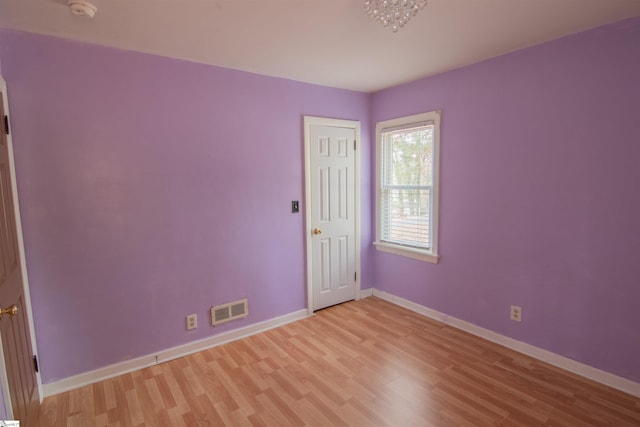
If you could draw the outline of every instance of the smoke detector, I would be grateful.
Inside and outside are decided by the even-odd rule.
[[[68,4],[72,12],[76,15],[82,16],[86,16],[92,18],[94,17],[97,10],[96,6],[89,2],[84,0],[68,0]]]

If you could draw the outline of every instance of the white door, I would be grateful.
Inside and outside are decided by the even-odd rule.
[[[310,283],[308,291],[310,295],[309,306],[316,310],[347,301],[356,299],[358,287],[357,273],[359,261],[359,249],[357,227],[357,150],[358,122],[305,117],[305,137],[307,192],[306,198],[308,263],[307,268]]]
[[[0,319],[0,335],[6,379],[6,383],[2,384],[4,393],[8,392],[10,407],[5,408],[6,412],[12,411],[13,419],[20,420],[22,426],[31,426],[36,424],[39,401],[38,386],[34,363],[34,357],[27,305],[27,299],[23,279],[20,245],[19,224],[14,193],[15,187],[12,181],[12,157],[6,133],[5,118],[5,94],[2,82],[0,82],[0,122],[0,193],[0,306],[3,310]]]

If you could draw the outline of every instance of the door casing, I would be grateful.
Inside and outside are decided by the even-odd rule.
[[[355,179],[354,186],[355,208],[354,219],[355,259],[356,278],[355,289],[356,299],[359,299],[361,286],[361,254],[360,211],[361,213],[360,168],[361,126],[359,121],[347,120],[310,116],[304,116],[304,142],[305,164],[305,232],[306,256],[307,311],[309,315],[313,315],[313,309],[312,254],[312,244],[311,203],[312,199],[311,190],[311,181],[310,128],[315,125],[320,126],[338,127],[354,129],[356,141],[355,158]]]
[[[12,133],[10,128],[10,133],[6,135],[10,166],[10,174],[12,186],[11,190],[13,195],[14,205],[14,211],[16,218],[16,222],[20,269],[21,269],[23,284],[25,309],[27,314],[29,333],[33,352],[36,356],[38,354],[34,326],[33,315],[25,257],[25,253],[17,186],[13,148]],[[0,380],[0,387],[2,390],[7,417],[12,417],[13,413],[12,405],[6,371],[3,348],[0,339],[0,369],[3,374]],[[4,110],[5,114],[9,115],[8,97],[6,82],[0,74],[0,90],[3,94]],[[41,376],[39,372],[36,373],[37,384],[39,403],[42,403],[43,395]]]

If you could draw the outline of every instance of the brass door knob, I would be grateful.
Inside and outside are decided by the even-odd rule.
[[[318,235],[322,233],[322,230],[318,228],[314,228],[313,231],[313,233],[314,235]]]
[[[15,304],[14,304],[9,307],[5,308],[7,309],[0,308],[0,317],[1,319],[4,314],[10,314],[8,315],[14,316],[18,313],[19,309]]]

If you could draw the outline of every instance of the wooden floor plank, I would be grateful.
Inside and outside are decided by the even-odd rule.
[[[40,427],[83,426],[127,427],[158,426],[369,426],[621,426],[640,426],[640,399],[557,368],[376,298],[372,297],[320,310],[315,316],[241,340],[44,399],[40,414]]]

